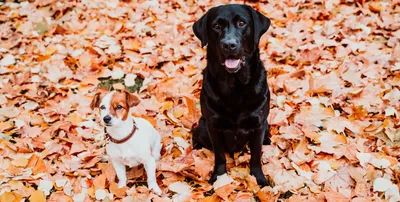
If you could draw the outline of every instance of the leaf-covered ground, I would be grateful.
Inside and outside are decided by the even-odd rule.
[[[268,71],[268,82],[272,92],[270,120],[272,144],[263,148],[262,160],[264,172],[275,186],[260,189],[249,173],[248,163],[250,155],[246,153],[236,154],[237,159],[228,158],[229,175],[221,177],[213,186],[207,183],[213,167],[213,153],[207,150],[191,150],[190,130],[199,118],[199,94],[202,76],[201,71],[205,66],[205,51],[192,31],[192,24],[214,5],[225,4],[230,1],[98,0],[60,1],[50,0],[14,2],[8,1],[0,5],[0,201],[87,201],[163,201],[367,201],[399,201],[400,172],[399,168],[400,116],[400,0],[369,1],[365,0],[298,0],[264,1],[250,4],[272,20],[271,26],[260,42],[261,56]],[[98,87],[118,89],[127,88],[141,97],[141,104],[132,110],[133,115],[147,118],[161,133],[164,145],[162,158],[158,163],[158,182],[165,193],[160,197],[147,190],[143,167],[132,168],[128,171],[129,187],[117,189],[115,172],[108,162],[104,149],[103,131],[97,113],[89,108],[89,104]]]

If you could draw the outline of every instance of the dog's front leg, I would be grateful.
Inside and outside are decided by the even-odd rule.
[[[111,161],[117,176],[119,180],[118,185],[119,188],[126,186],[127,181],[126,172],[126,168],[124,164],[116,159],[111,159]]]
[[[222,143],[221,136],[218,132],[212,125],[208,123],[207,125],[210,139],[211,141],[215,157],[214,162],[214,170],[212,175],[209,181],[210,183],[214,183],[216,181],[217,177],[226,173],[226,158],[224,152],[225,154],[224,144]]]
[[[156,194],[161,195],[162,193],[162,192],[157,183],[156,178],[156,161],[154,157],[150,157],[146,159],[145,160],[143,164],[147,174],[147,178],[148,184],[149,189],[153,189]]]
[[[266,129],[266,127],[261,127],[257,129],[251,135],[249,143],[251,153],[250,166],[250,170],[251,170],[250,174],[254,176],[256,178],[258,185],[262,187],[270,185],[269,184],[269,183],[266,179],[263,173],[261,165],[261,158],[262,146]]]

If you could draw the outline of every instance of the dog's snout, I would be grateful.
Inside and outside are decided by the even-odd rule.
[[[103,118],[104,122],[108,124],[111,120],[111,117],[108,115]]]
[[[236,40],[234,39],[229,39],[225,40],[222,40],[221,42],[221,46],[224,51],[233,51],[237,48],[238,44]]]

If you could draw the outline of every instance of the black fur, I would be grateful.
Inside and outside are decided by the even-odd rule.
[[[269,184],[264,175],[261,168],[261,154],[262,144],[270,144],[269,133],[269,126],[267,120],[269,112],[270,95],[266,77],[266,71],[260,59],[258,45],[259,39],[268,29],[270,25],[269,19],[248,5],[231,4],[212,8],[192,26],[196,36],[201,40],[202,46],[207,45],[207,65],[203,72],[203,80],[200,98],[202,116],[199,121],[198,127],[193,130],[192,142],[195,150],[203,147],[213,150],[215,154],[215,166],[210,182],[214,182],[218,176],[226,173],[226,163],[225,152],[232,154],[243,150],[248,142],[251,152],[251,158],[250,162],[251,174],[255,176],[259,185],[264,186]],[[224,61],[229,58],[241,59],[242,62],[234,71],[226,67]],[[226,47],[226,41],[234,45]]]

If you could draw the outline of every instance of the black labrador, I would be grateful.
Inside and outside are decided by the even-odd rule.
[[[207,49],[207,65],[203,72],[203,80],[200,98],[202,116],[199,121],[198,126],[193,130],[192,143],[195,150],[204,147],[214,151],[215,155],[215,162],[214,171],[209,183],[214,183],[218,176],[226,173],[226,159],[224,153],[228,152],[233,157],[233,153],[242,151],[248,142],[251,154],[250,166],[252,175],[257,179],[257,183],[261,186],[265,186],[269,184],[264,175],[261,166],[261,157],[262,145],[270,144],[269,133],[269,126],[267,120],[269,112],[270,94],[266,78],[266,71],[260,58],[258,45],[260,37],[267,31],[270,25],[270,20],[262,14],[247,5],[231,4],[212,8],[193,25],[193,30],[195,34],[201,41],[203,47],[208,44]]]

